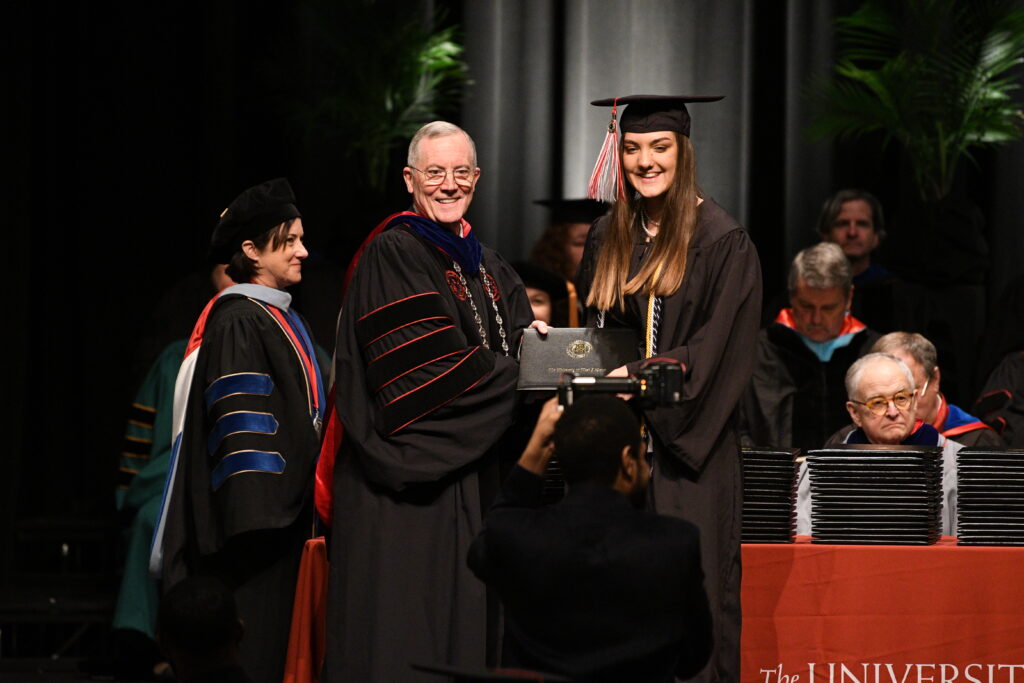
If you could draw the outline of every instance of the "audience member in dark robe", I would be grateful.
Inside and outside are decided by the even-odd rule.
[[[558,200],[540,200],[535,203],[550,207],[552,222],[535,244],[531,253],[531,261],[538,266],[565,279],[566,296],[564,304],[559,306],[555,317],[567,321],[561,326],[578,327],[582,308],[576,290],[574,281],[583,253],[587,235],[593,222],[608,211],[608,205],[591,199],[562,199]]]
[[[180,582],[165,595],[159,611],[158,637],[161,648],[170,661],[174,672],[174,680],[180,683],[251,683],[240,663],[240,647],[244,634],[244,625],[238,614],[236,604],[231,591],[221,580],[209,577],[191,577]]]
[[[858,287],[893,277],[886,269],[876,262],[872,262],[871,256],[885,237],[884,216],[881,204],[877,198],[869,192],[858,189],[843,189],[826,199],[819,216],[818,231],[823,241],[832,242],[840,246],[850,263],[851,274],[854,286]]]
[[[421,128],[412,140],[403,174],[414,207],[385,219],[369,237],[354,267],[339,321],[334,369],[336,418],[344,433],[338,450],[322,452],[317,480],[333,487],[325,681],[434,681],[435,677],[412,670],[411,664],[484,667],[489,650],[487,589],[465,566],[466,552],[500,486],[499,459],[516,412],[518,368],[516,354],[522,330],[534,319],[522,283],[509,263],[482,244],[465,218],[480,174],[472,139],[459,127],[438,120]],[[324,449],[331,449],[334,422],[328,428]],[[317,511],[330,514],[329,505],[322,506],[319,488]]]
[[[1024,351],[1015,351],[1005,356],[1002,361],[991,373],[973,409],[987,424],[1000,434],[1006,445],[1012,448],[1024,448]]]
[[[943,492],[942,535],[956,534],[957,484],[956,454],[964,445],[940,434],[935,428],[917,417],[917,392],[913,375],[905,363],[894,355],[874,352],[865,355],[851,365],[845,378],[845,385],[848,397],[845,407],[856,428],[845,435],[836,445],[849,444],[861,444],[931,446],[942,448],[942,484]],[[808,465],[805,460],[800,466],[797,502],[797,533],[805,535],[811,532],[812,500]]]
[[[852,362],[864,354],[879,336],[848,312],[853,293],[849,262],[838,245],[824,242],[797,253],[790,269],[788,283],[791,307],[782,309],[773,323],[761,331],[758,339],[756,367],[740,403],[740,434],[746,446],[811,449],[821,447],[831,435],[849,422],[843,405],[845,397],[844,378]]]
[[[551,208],[551,223],[535,244],[531,252],[531,261],[549,271],[553,272],[570,281],[574,279],[583,255],[587,235],[593,222],[608,211],[609,206],[596,200],[584,199],[563,199],[539,200],[535,203]]]
[[[534,319],[542,321],[554,327],[564,327],[569,326],[567,306],[568,298],[567,282],[552,272],[528,262],[519,261],[512,263],[513,267],[522,280],[533,311]]]
[[[968,447],[985,447],[1000,448],[1004,446],[1003,441],[995,431],[979,419],[947,401],[941,390],[941,372],[937,362],[937,353],[934,345],[923,336],[917,333],[893,332],[878,339],[869,350],[873,353],[887,353],[902,360],[912,372],[917,389],[916,404],[916,418],[935,428],[939,433]],[[845,441],[846,436],[855,429],[856,425],[849,425],[829,439],[829,444]]]
[[[823,241],[832,242],[840,246],[850,263],[854,294],[849,308],[852,315],[876,331],[887,332],[906,328],[908,324],[920,322],[912,304],[920,298],[917,287],[903,287],[901,281],[873,258],[886,236],[884,213],[881,203],[873,194],[861,189],[842,189],[824,201],[818,220],[818,233]]]
[[[476,574],[499,591],[507,615],[504,666],[551,672],[580,681],[658,683],[687,678],[702,670],[711,652],[711,622],[701,566],[699,532],[692,523],[644,510],[650,473],[639,422],[627,403],[610,395],[582,397],[563,413],[555,398],[546,403],[527,447],[505,482],[501,497],[488,514],[483,531],[470,547],[469,564]],[[567,496],[556,505],[542,505],[543,475],[552,454],[560,459],[569,487]]]

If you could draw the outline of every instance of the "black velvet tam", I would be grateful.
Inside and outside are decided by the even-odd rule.
[[[302,216],[295,205],[295,197],[289,182],[284,178],[277,178],[246,189],[223,211],[211,237],[210,256],[215,263],[227,263],[235,252],[240,250],[243,242],[256,238],[272,228],[284,222]]]
[[[619,117],[620,132],[647,133],[659,131],[673,131],[689,136],[690,130],[690,117],[684,104],[689,103],[711,102],[721,100],[725,96],[717,95],[704,96],[700,95],[630,95],[625,97],[600,99],[590,102],[594,106],[630,105]]]

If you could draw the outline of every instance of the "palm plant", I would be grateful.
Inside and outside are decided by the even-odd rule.
[[[444,19],[439,13],[429,16],[414,12],[402,15],[392,6],[365,0],[313,0],[307,4],[312,9],[319,85],[317,98],[303,109],[304,126],[314,144],[335,143],[343,150],[344,161],[362,170],[356,177],[377,194],[383,193],[390,158],[397,145],[407,142],[422,124],[444,116],[457,106],[462,88],[467,82],[468,67],[462,59],[463,48],[456,40],[455,27],[433,29]]]
[[[1014,67],[1024,62],[1024,12],[1014,0],[867,0],[854,14],[836,20],[840,47],[833,78],[811,90],[817,116],[808,131],[815,138],[854,138],[881,131],[886,142],[895,140],[903,145],[911,161],[917,190],[923,200],[938,200],[949,194],[958,161],[975,147],[998,145],[1021,137],[1022,110],[1010,95],[1018,86]]]

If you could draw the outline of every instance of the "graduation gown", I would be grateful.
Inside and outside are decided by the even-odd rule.
[[[324,681],[433,681],[435,677],[412,671],[410,663],[481,666],[485,664],[487,609],[485,587],[465,565],[469,544],[482,527],[482,514],[500,486],[497,462],[504,432],[513,424],[518,373],[515,355],[522,329],[533,320],[525,289],[509,265],[494,250],[482,249],[487,278],[476,272],[464,272],[464,286],[450,256],[400,224],[382,233],[366,247],[356,268],[339,319],[335,365],[335,405],[345,433],[334,467],[334,497],[325,674]],[[504,354],[488,288],[503,320],[509,355]],[[484,325],[487,344],[483,346],[473,307]]]
[[[649,501],[655,511],[689,520],[700,529],[704,577],[713,619],[714,652],[708,665],[695,680],[740,680],[740,552],[742,491],[738,444],[732,413],[752,371],[761,306],[761,275],[757,253],[745,230],[714,201],[706,198],[698,210],[697,228],[689,246],[685,276],[679,291],[664,298],[656,356],[676,359],[686,365],[681,406],[646,410],[643,417],[653,436],[654,458]],[[577,282],[581,301],[587,300],[599,252],[610,218],[598,219],[589,234]],[[647,295],[627,296],[626,311],[607,311],[605,326],[634,326],[643,336],[646,320]],[[631,275],[637,271],[650,246],[638,234],[631,261]],[[587,324],[596,325],[597,311],[588,307]],[[627,365],[631,374],[638,370],[640,361]]]
[[[163,561],[163,581],[166,589],[190,575],[216,575],[233,589],[245,632],[241,647],[241,664],[255,681],[279,682],[282,678],[297,573],[304,541],[311,536],[313,474],[318,449],[317,406],[323,395],[310,340],[303,323],[289,307],[290,294],[258,285],[237,285],[224,291],[210,309],[189,390],[178,461],[170,476],[176,477],[167,511]]]

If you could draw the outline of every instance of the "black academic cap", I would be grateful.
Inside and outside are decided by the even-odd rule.
[[[549,294],[553,301],[566,298],[568,294],[565,279],[558,275],[546,269],[526,261],[515,261],[511,265],[523,282],[524,286],[545,291]]]
[[[591,102],[592,105],[603,106],[629,105],[619,117],[619,127],[622,132],[647,133],[658,131],[673,131],[689,136],[690,130],[690,118],[685,103],[713,102],[724,98],[720,95],[630,95],[625,97],[597,99]]]
[[[472,667],[445,665],[430,665],[411,662],[410,666],[415,670],[445,676],[455,683],[488,683],[494,681],[530,681],[534,683],[571,683],[571,679],[557,675],[533,670],[509,669],[486,669],[482,667]]]
[[[235,252],[240,250],[242,243],[255,238],[281,223],[301,216],[295,205],[295,197],[289,182],[284,178],[277,178],[246,189],[221,213],[220,219],[213,232],[210,248],[210,258],[217,263],[227,263]]]
[[[552,223],[590,223],[607,213],[608,205],[593,199],[581,198],[579,199],[550,199],[538,200],[533,203],[552,209]]]

